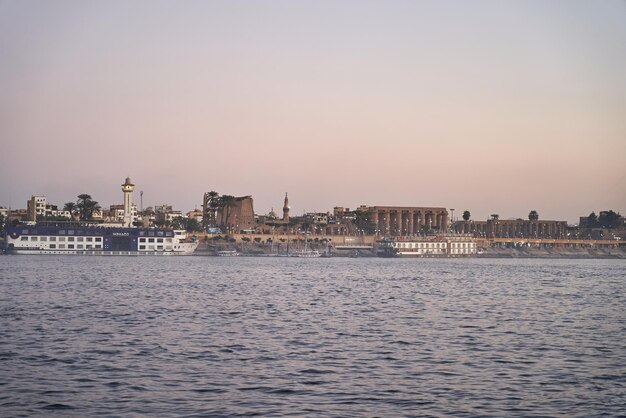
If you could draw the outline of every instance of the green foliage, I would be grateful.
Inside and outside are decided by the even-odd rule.
[[[254,240],[257,244],[261,242],[262,239],[259,237],[255,237]]]
[[[354,224],[358,229],[363,231],[367,234],[371,235],[375,233],[376,229],[376,225],[372,220],[371,215],[372,215],[370,211],[356,210],[355,213],[355,217]]]
[[[208,213],[208,219],[204,221],[208,224],[204,226],[216,227],[216,213],[219,207],[220,201],[219,195],[216,191],[208,192],[209,201],[208,202],[208,208],[204,208]]]
[[[598,227],[599,225],[598,218],[595,212],[591,212],[587,219],[587,226],[590,228]]]
[[[75,215],[78,209],[76,203],[74,202],[68,202],[64,204],[63,210],[65,211],[69,211],[71,215],[71,216]]]
[[[531,221],[537,221],[539,218],[538,212],[535,210],[531,210],[528,216],[528,219]]]
[[[81,220],[93,220],[93,213],[101,209],[97,201],[92,200],[91,196],[88,194],[80,194],[76,203],[76,207],[79,214]]]
[[[247,243],[251,241],[252,240],[248,237],[242,237],[241,239],[242,241]]]
[[[231,209],[236,206],[236,198],[231,195],[224,195],[219,198],[218,206],[221,211],[222,215],[222,222],[224,226],[229,226],[229,220],[231,213]]]
[[[623,224],[623,220],[622,216],[618,213],[617,213],[612,210],[607,211],[601,211],[598,220],[600,227],[605,228],[617,228]]]
[[[470,211],[466,210],[465,209],[462,216],[463,220],[468,221],[470,220],[471,215]]]
[[[68,221],[68,218],[64,216],[46,216],[42,219],[46,221],[57,222],[64,222]]]

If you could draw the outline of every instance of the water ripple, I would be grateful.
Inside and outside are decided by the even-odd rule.
[[[195,416],[570,416],[625,416],[626,312],[625,264],[623,260],[439,260],[204,258],[154,258],[0,257],[0,416],[31,416],[52,412],[64,416],[126,415]]]

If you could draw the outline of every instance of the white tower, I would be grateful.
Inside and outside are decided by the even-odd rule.
[[[124,184],[122,186],[122,190],[124,194],[124,227],[128,227],[132,226],[132,213],[131,209],[132,203],[132,193],[134,188],[134,184],[132,184],[130,179],[131,178],[127,177]]]

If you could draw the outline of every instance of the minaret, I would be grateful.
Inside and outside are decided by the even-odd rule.
[[[122,190],[124,194],[124,217],[123,226],[128,227],[132,226],[132,213],[131,209],[132,201],[132,193],[134,188],[134,184],[132,184],[130,179],[131,178],[127,177],[124,184],[122,186]]]
[[[287,193],[285,195],[283,210],[283,222],[288,223],[289,221],[289,210],[290,210],[288,198]]]

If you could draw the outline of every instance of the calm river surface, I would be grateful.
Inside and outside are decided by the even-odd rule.
[[[4,256],[0,258],[0,416],[56,415],[61,416],[425,416],[617,416],[626,414],[626,260],[458,260],[215,258],[208,257],[122,258],[31,256]]]

